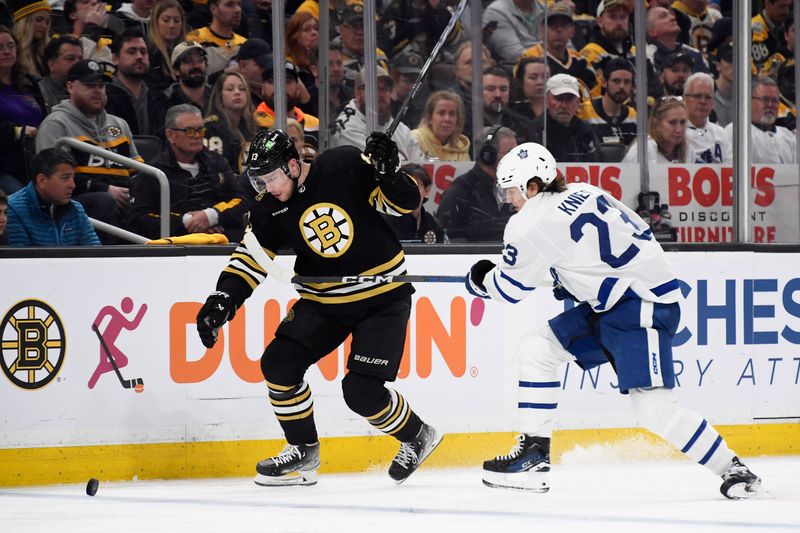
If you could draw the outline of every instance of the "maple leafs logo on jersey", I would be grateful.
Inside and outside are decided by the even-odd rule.
[[[528,157],[528,152],[526,149],[522,149],[517,152],[517,154],[520,159],[524,159]]]

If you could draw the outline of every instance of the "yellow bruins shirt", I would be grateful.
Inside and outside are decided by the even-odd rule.
[[[567,58],[563,62],[549,53],[547,53],[547,61],[551,76],[562,73],[571,75],[577,79],[581,84],[582,100],[588,100],[597,93],[599,96],[600,85],[598,77],[594,69],[590,65],[588,60],[575,50],[567,49]],[[541,44],[537,44],[524,51],[520,58],[529,57],[545,57],[544,48]]]
[[[773,28],[761,12],[751,19],[752,36],[751,49],[751,56],[757,70],[761,70],[764,64],[769,57],[778,50],[782,37],[778,35],[775,26]]]
[[[273,258],[280,249],[292,249],[296,255],[294,270],[298,275],[315,276],[381,275],[398,275],[406,272],[404,254],[399,241],[380,213],[398,216],[412,212],[419,204],[420,198],[415,181],[404,173],[395,184],[380,183],[374,177],[373,168],[362,160],[360,151],[351,145],[326,150],[312,164],[306,179],[287,202],[281,202],[268,194],[260,195],[250,212],[250,224],[253,232],[268,255]],[[412,286],[405,283],[376,281],[370,282],[295,284],[301,298],[324,305],[343,305],[349,310],[365,304],[405,296],[413,292]],[[244,246],[240,245],[234,252],[218,280],[217,289],[231,294],[237,304],[241,304],[266,277],[266,273],[255,261]]]
[[[230,48],[237,47],[243,44],[248,39],[235,33],[231,38],[222,37],[216,34],[208,27],[203,27],[190,32],[185,36],[185,40],[191,42],[197,42],[205,46],[216,46],[222,48]]]

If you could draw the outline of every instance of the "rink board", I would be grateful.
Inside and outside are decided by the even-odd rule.
[[[188,257],[3,259],[4,279],[23,281],[4,286],[0,300],[2,347],[0,462],[0,485],[24,485],[76,481],[91,475],[111,479],[233,476],[251,474],[254,462],[281,449],[281,432],[268,404],[257,359],[296,295],[292,288],[270,280],[260,286],[231,324],[222,329],[217,347],[207,351],[196,336],[194,317],[228,258],[217,255]],[[796,277],[797,253],[679,252],[669,254],[687,296],[674,352],[680,399],[717,425],[741,455],[800,454],[800,278]],[[516,347],[522,332],[565,309],[545,288],[516,306],[474,300],[457,284],[418,284],[397,388],[423,417],[448,435],[432,466],[469,466],[510,448],[515,427]],[[636,424],[627,398],[617,393],[615,377],[609,364],[587,373],[570,364],[564,368],[555,453],[598,442],[618,441],[623,449],[671,453],[656,439],[632,429]],[[345,345],[311,369],[306,377],[315,395],[315,417],[324,445],[323,470],[333,472],[385,468],[398,447],[395,440],[381,437],[343,404],[339,383],[344,371]],[[409,255],[409,272],[417,274],[461,274],[478,256]],[[133,384],[124,388],[101,348],[91,324],[97,323],[116,358],[122,379]],[[137,377],[144,383],[141,394],[134,391]],[[292,258],[281,256],[278,261],[290,268]]]

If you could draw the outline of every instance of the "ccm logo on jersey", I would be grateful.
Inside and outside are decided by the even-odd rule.
[[[368,364],[372,364],[380,366],[388,366],[389,361],[385,359],[382,359],[354,354],[354,358],[356,361]]]
[[[342,278],[342,283],[351,283],[378,282],[392,282],[394,276],[390,275],[363,275],[361,276],[346,276]]]

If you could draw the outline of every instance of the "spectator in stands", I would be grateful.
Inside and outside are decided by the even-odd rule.
[[[8,199],[6,193],[0,189],[0,246],[6,245],[6,231],[8,216]]]
[[[318,115],[318,90],[313,72],[316,68],[318,58],[319,36],[319,23],[317,18],[307,12],[302,12],[293,14],[286,26],[286,58],[293,62],[297,68],[298,78],[309,92],[309,100],[300,105],[303,111],[314,115]]]
[[[105,112],[106,96],[106,83],[112,79],[110,73],[94,60],[83,60],[73,65],[68,74],[67,89],[71,99],[58,103],[42,123],[36,138],[37,152],[53,146],[60,137],[71,137],[140,161],[129,127],[125,121]],[[129,206],[129,189],[132,170],[106,158],[64,146],[64,150],[71,153],[76,161],[74,196],[84,207],[89,216],[119,227]],[[105,243],[114,242],[109,238],[103,237]]]
[[[443,192],[436,216],[452,241],[484,241],[497,242],[501,241],[506,223],[512,212],[510,206],[504,202],[497,186],[496,170],[499,160],[517,145],[515,132],[503,126],[485,127],[476,141],[477,154],[474,167],[466,173],[455,178],[448,189]]]
[[[515,112],[508,107],[509,101],[510,77],[503,68],[497,66],[486,69],[483,73],[483,79],[484,126],[491,126],[502,125],[516,132],[520,142],[530,140],[535,133],[533,123]]]
[[[72,156],[61,150],[54,148],[47,148],[39,152],[32,160],[32,179],[25,188],[11,195],[8,200],[7,244],[11,246],[56,246],[99,245],[100,242],[81,204],[71,198],[75,187],[75,174],[76,162]]]
[[[94,59],[98,61],[111,62],[110,45],[114,36],[120,34],[124,31],[124,25],[121,20],[107,11],[105,2],[97,0],[65,0],[64,7],[64,16],[71,26],[71,34],[79,38],[82,44],[84,59]]]
[[[296,120],[291,118],[287,118],[286,131],[287,134],[294,144],[298,153],[304,162],[311,162],[317,156],[316,151],[310,148],[307,149],[304,141],[305,135],[301,124]]]
[[[249,38],[240,48],[234,59],[236,62],[236,70],[242,75],[248,83],[248,87],[253,105],[256,106],[262,102],[261,92],[263,80],[263,74],[266,67],[272,63],[271,47],[267,42],[259,38]]]
[[[185,37],[185,41],[201,43],[207,50],[208,76],[226,68],[229,62],[237,52],[239,48],[247,39],[233,31],[240,25],[242,18],[241,0],[208,0],[207,5],[212,18],[210,25],[189,32]]]
[[[463,128],[465,120],[465,110],[459,96],[455,93],[450,91],[438,91],[431,94],[427,100],[424,115],[417,129],[411,132],[427,159],[435,159],[449,161],[470,161],[469,149],[470,145],[469,140],[463,133]]]
[[[621,57],[614,57],[605,63],[602,81],[603,93],[602,97],[593,99],[589,105],[585,105],[579,117],[590,125],[603,144],[615,144],[627,147],[636,137],[637,129],[637,114],[635,109],[626,103],[632,98],[635,74],[633,65],[628,60]]]
[[[254,116],[254,108],[247,83],[240,72],[225,72],[217,80],[212,90],[208,108],[206,112],[205,126],[207,130],[206,139],[206,145],[209,150],[223,155],[234,172],[241,173],[243,164],[249,147],[249,142],[254,138],[258,131]]]
[[[154,98],[144,80],[149,70],[149,58],[147,46],[144,36],[136,26],[125,30],[122,35],[115,38],[111,46],[112,52],[112,61],[117,68],[112,81],[106,86],[107,98],[106,111],[123,119],[128,125],[133,135],[145,135],[150,134],[150,112],[149,105]]]
[[[26,162],[28,153],[32,152],[30,141],[37,136],[37,130],[43,118],[46,107],[39,91],[38,85],[29,75],[25,74],[17,60],[18,44],[8,28],[0,26],[0,188],[10,194],[19,190],[29,179]]]
[[[45,0],[18,0],[13,2],[14,7],[13,24],[13,33],[19,46],[17,60],[23,72],[37,80],[47,74],[46,67],[43,57],[45,48],[49,38],[51,5]]]
[[[69,70],[74,64],[83,59],[81,44],[76,37],[69,35],[61,35],[50,40],[45,48],[44,59],[48,73],[38,84],[46,107],[46,114],[50,112],[53,106],[65,99],[69,98],[66,88],[67,77]]]
[[[390,73],[394,83],[391,98],[392,114],[396,115],[410,91],[418,76],[425,61],[422,56],[412,51],[405,51],[392,58]],[[430,93],[423,84],[410,102],[404,116],[401,121],[411,128],[417,127],[425,109],[425,104]]]
[[[441,36],[451,17],[448,2],[437,0],[393,0],[389,2],[384,2],[385,7],[378,23],[378,43],[392,57],[411,48],[416,52],[426,57],[430,54],[437,40]],[[452,52],[466,37],[458,21],[445,40],[444,50]]]
[[[592,28],[589,42],[581,49],[580,54],[587,59],[596,72],[602,72],[604,64],[612,58],[621,57],[630,61],[634,61],[635,51],[630,34],[630,15],[632,11],[632,5],[626,0],[601,0],[597,6],[596,19],[596,26]]]
[[[508,105],[512,110],[531,121],[543,114],[545,110],[545,81],[548,74],[544,59],[539,57],[526,57],[521,59],[516,67],[511,87],[511,96],[514,101]]]
[[[679,51],[666,56],[662,65],[663,69],[659,76],[664,95],[682,96],[685,82],[692,73],[692,68],[693,60],[691,56]]]
[[[761,70],[767,59],[777,51],[783,44],[785,47],[784,37],[781,26],[790,19],[793,0],[764,0],[762,11],[751,19],[752,37],[752,57],[757,69]]]
[[[776,124],[780,102],[780,95],[776,82],[767,76],[759,76],[753,79],[751,89],[751,164],[790,164],[797,163],[796,138],[795,134],[786,128]],[[732,138],[733,123],[726,125],[725,131]]]
[[[672,3],[672,9],[683,12],[691,20],[689,45],[701,51],[705,55],[708,42],[712,35],[712,28],[715,22],[722,18],[722,15],[718,9],[710,8],[708,0],[680,0]]]
[[[169,179],[170,191],[170,236],[177,236],[195,233],[224,233],[230,241],[240,241],[244,231],[244,216],[248,208],[243,180],[232,172],[224,157],[203,147],[204,130],[202,112],[190,104],[180,104],[169,109],[165,119],[167,146],[159,157],[149,163],[164,172]],[[160,195],[158,181],[151,175],[141,175],[135,180],[132,190],[131,226],[135,232],[150,238],[158,238],[160,226]]]
[[[542,29],[546,32],[547,53],[546,53],[548,68],[551,75],[562,74],[567,74],[577,79],[582,85],[582,99],[588,99],[598,83],[597,74],[586,58],[568,46],[575,35],[574,10],[569,0],[559,0],[551,5],[547,12],[546,26]],[[545,50],[543,44],[537,44],[524,51],[523,57],[545,57]]]
[[[185,21],[186,17],[182,5],[176,0],[160,0],[153,9],[151,15],[151,20],[148,26],[148,47],[150,70],[145,80],[150,90],[155,91],[163,91],[177,80],[177,72],[172,68],[171,55],[176,45],[182,41],[183,36],[187,33]]]
[[[315,116],[304,112],[298,107],[302,100],[302,84],[299,80],[297,67],[290,61],[285,62],[285,83],[287,118],[296,119],[303,127],[306,150],[312,150],[315,155],[319,146],[318,138],[319,132],[319,119]],[[264,68],[262,90],[262,103],[256,108],[255,115],[256,124],[261,128],[273,128],[275,123],[274,102],[274,72],[273,63],[271,58],[264,63]]]
[[[734,76],[733,57],[733,47],[728,43],[723,43],[718,49],[716,55],[717,59],[716,64],[716,89],[714,97],[713,109],[717,119],[717,123],[723,128],[732,122],[735,112],[735,103],[733,99]]]
[[[400,241],[409,242],[421,242],[429,244],[444,242],[444,230],[434,216],[425,210],[424,205],[430,194],[432,182],[430,177],[422,165],[415,163],[407,163],[401,167],[402,171],[415,179],[420,193],[420,204],[413,212],[400,216],[383,215],[383,217],[395,233]]]
[[[456,83],[453,89],[461,98],[467,111],[467,119],[464,130],[466,135],[471,138],[472,134],[472,44],[468,41],[460,45],[454,56],[454,64],[453,71],[456,79]],[[481,72],[494,65],[494,60],[492,59],[486,46],[481,46],[482,60],[482,67]]]
[[[720,126],[710,121],[709,116],[713,110],[714,88],[714,80],[708,73],[694,73],[686,81],[683,96],[687,109],[689,122],[688,123],[687,137],[690,152],[693,157],[695,163],[710,164],[732,163],[732,155],[731,136]]]
[[[691,72],[708,72],[708,67],[704,58],[699,50],[682,43],[678,39],[681,30],[676,21],[675,15],[671,9],[657,6],[648,9],[646,21],[647,41],[646,55],[659,73],[664,67],[667,57],[678,52],[687,55],[692,59]]]
[[[580,95],[580,86],[578,80],[567,74],[556,74],[548,79],[546,87],[547,91],[547,122],[543,116],[534,121],[534,135],[532,140],[547,147],[557,161],[568,162],[579,162],[602,161],[603,157],[600,151],[600,140],[594,130],[584,121],[576,117],[578,109],[581,104]],[[544,137],[546,124],[546,140]]]
[[[362,150],[366,147],[366,138],[372,133],[367,131],[365,112],[366,105],[365,86],[366,69],[362,69],[356,84],[355,96],[345,107],[332,126],[333,130],[330,139],[330,147],[349,145],[355,146]],[[385,69],[377,67],[377,97],[378,129],[382,130],[387,127],[392,120],[390,97],[393,81]],[[407,126],[400,121],[392,137],[398,147],[401,163],[422,161],[424,156],[416,140],[412,137],[411,132]]]
[[[363,5],[359,2],[348,3],[347,7],[342,12],[342,21],[338,29],[342,47],[346,83],[353,87],[363,66],[364,50]],[[376,49],[377,64],[385,70],[389,69],[388,60],[384,52],[380,48]]]
[[[117,16],[123,23],[126,29],[134,28],[139,30],[142,35],[147,35],[153,9],[155,4],[155,0],[133,0],[129,3],[123,3],[115,12]]]
[[[665,96],[658,99],[650,115],[648,123],[647,161],[651,163],[665,163],[688,164],[695,162],[689,148],[686,133],[688,121],[688,114],[685,103],[681,97],[671,96]],[[636,140],[630,146],[622,162],[637,162],[638,156]]]
[[[542,4],[536,0],[493,0],[484,10],[482,20],[483,28],[496,23],[495,29],[486,43],[493,57],[506,66],[513,66],[526,49],[541,41],[542,37],[541,31],[544,14]]]
[[[353,98],[354,92],[352,88],[345,84],[345,74],[341,44],[335,43],[331,43],[328,50],[328,76],[329,98],[329,121],[332,122],[338,115],[349,101]]]
[[[154,112],[151,116],[152,122],[150,126],[152,131],[159,135],[163,135],[163,120],[169,108],[179,104],[186,103],[194,105],[202,111],[207,105],[210,93],[210,88],[207,83],[207,62],[206,49],[197,42],[181,42],[174,49],[171,56],[172,67],[178,78],[178,81],[169,86],[164,92],[154,97],[152,108]]]

